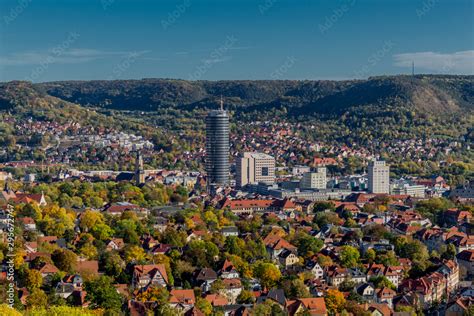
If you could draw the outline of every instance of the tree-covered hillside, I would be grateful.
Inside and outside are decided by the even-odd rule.
[[[339,115],[355,107],[374,105],[381,107],[388,105],[394,105],[424,112],[453,112],[474,108],[473,76],[449,76],[419,75],[414,77],[406,76],[373,77],[366,80],[336,81],[288,81],[284,80],[264,81],[193,81],[157,79],[101,81],[71,81],[37,84],[49,94],[65,100],[83,105],[89,105],[121,110],[153,111],[164,108],[177,107],[188,109],[199,107],[214,107],[222,95],[228,108],[232,110],[243,111],[259,109],[286,108],[291,115],[327,114]]]

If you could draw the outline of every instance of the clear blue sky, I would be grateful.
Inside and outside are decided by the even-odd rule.
[[[413,60],[417,73],[447,73],[474,74],[474,9],[472,0],[326,0],[148,0],[0,0],[0,81],[19,80],[45,81],[60,80],[168,78],[220,80],[224,79],[341,79],[388,74],[410,73]]]

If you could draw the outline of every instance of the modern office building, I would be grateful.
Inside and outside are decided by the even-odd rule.
[[[324,167],[318,167],[315,172],[308,172],[304,173],[302,178],[300,182],[300,188],[303,189],[326,189],[327,185],[327,169]]]
[[[206,157],[205,159],[207,175],[207,180],[208,186],[213,187],[225,186],[229,184],[229,119],[228,112],[223,109],[223,105],[221,100],[221,108],[218,110],[213,110],[206,116]]]
[[[238,158],[236,166],[236,183],[238,187],[242,187],[248,184],[256,184],[260,182],[271,184],[275,182],[275,159],[271,156],[263,153],[259,153],[245,152],[242,156]]]
[[[390,194],[390,184],[389,180],[390,176],[390,166],[386,165],[385,161],[380,161],[374,160],[369,163],[368,170],[368,188],[370,193],[377,193]]]
[[[422,185],[417,185],[403,184],[405,185],[393,186],[391,189],[391,194],[398,195],[408,195],[415,198],[425,198],[426,187]]]
[[[309,166],[305,166],[297,165],[292,168],[292,174],[295,176],[297,176],[311,171],[311,168]]]

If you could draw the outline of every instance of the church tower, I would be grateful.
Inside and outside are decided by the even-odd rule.
[[[135,177],[136,185],[138,186],[145,183],[145,174],[143,164],[143,158],[139,149],[136,152],[135,171]]]

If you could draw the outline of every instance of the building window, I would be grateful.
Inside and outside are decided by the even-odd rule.
[[[267,167],[262,167],[262,176],[268,176],[269,174],[269,168]]]

